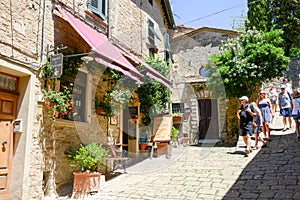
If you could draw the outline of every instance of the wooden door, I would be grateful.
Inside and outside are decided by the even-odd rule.
[[[199,129],[198,127],[199,133],[199,139],[215,139],[219,138],[218,117],[217,100],[213,99],[200,99],[199,101],[198,99],[199,113]]]
[[[12,141],[13,123],[10,121],[0,121],[0,198],[1,200],[8,199],[9,199],[9,188],[11,172],[12,154]]]
[[[12,163],[13,149],[13,121],[16,117],[16,113],[17,95],[7,93],[0,91],[0,199],[3,200],[9,199],[9,191],[11,172]]]

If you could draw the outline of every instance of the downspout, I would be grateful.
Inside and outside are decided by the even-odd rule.
[[[10,0],[10,19],[11,25],[10,23],[11,27],[11,38],[12,52],[10,53],[12,53],[11,57],[14,57],[14,53],[13,49],[14,41],[13,43],[14,39],[14,35],[13,32],[14,32],[13,28],[13,24],[12,19],[13,21],[12,12],[12,0]]]
[[[46,11],[46,0],[43,0],[43,13],[42,17],[43,15],[42,20],[42,29],[41,44],[40,60],[40,61],[38,65],[38,68],[40,68],[43,62],[44,52],[43,54],[44,50],[44,37],[45,27]],[[41,6],[41,2],[42,0],[40,0],[40,4]]]
[[[111,37],[111,32],[110,17],[110,1],[107,1],[107,26],[108,24],[107,33],[107,38],[110,39]]]

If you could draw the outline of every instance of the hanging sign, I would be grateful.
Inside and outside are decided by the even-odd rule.
[[[59,53],[61,54],[57,54],[50,57],[50,64],[51,64],[53,68],[52,69],[52,73],[51,78],[57,78],[61,77],[63,68],[63,54]]]

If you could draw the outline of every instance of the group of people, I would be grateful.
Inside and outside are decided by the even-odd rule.
[[[298,88],[293,91],[290,83],[289,84],[287,79],[284,79],[280,89],[280,93],[278,94],[275,87],[271,84],[267,94],[264,90],[260,91],[259,96],[255,102],[249,103],[249,99],[246,95],[239,98],[241,105],[237,112],[237,116],[240,121],[240,134],[243,138],[245,145],[246,145],[245,156],[248,156],[252,150],[250,141],[250,137],[254,132],[255,138],[255,149],[258,149],[258,141],[262,142],[262,148],[267,146],[267,141],[271,141],[270,128],[270,124],[274,117],[275,112],[277,111],[278,104],[280,109],[278,115],[283,117],[283,131],[285,131],[292,128],[292,117],[295,122],[295,129],[296,137],[300,140],[299,131],[300,109],[300,88]],[[263,132],[264,137],[262,139],[260,136],[260,132]]]

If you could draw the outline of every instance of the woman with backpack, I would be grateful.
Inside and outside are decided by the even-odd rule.
[[[248,99],[249,100],[247,96],[241,96],[243,97],[239,98],[241,105],[238,111],[237,112],[237,117],[240,121],[240,134],[243,138],[243,140],[246,146],[245,154],[246,158],[252,150],[251,149],[251,142],[250,137],[253,133],[253,129],[252,125],[253,123],[253,119],[256,115],[255,111],[252,105],[250,104],[248,104]]]

